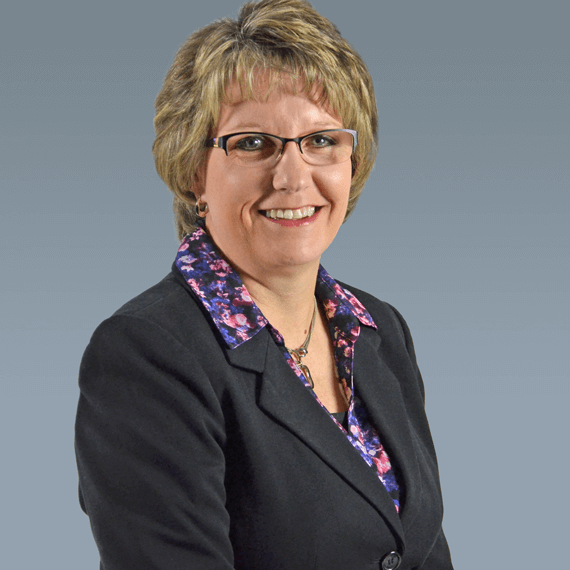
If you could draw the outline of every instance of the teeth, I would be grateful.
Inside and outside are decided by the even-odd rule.
[[[277,209],[267,210],[265,215],[270,218],[277,219],[286,219],[290,220],[295,219],[301,219],[312,216],[315,212],[315,207],[309,206],[293,210],[291,209]]]
[[[298,209],[293,211],[292,210],[293,218],[294,219],[299,219],[303,218],[303,209]]]

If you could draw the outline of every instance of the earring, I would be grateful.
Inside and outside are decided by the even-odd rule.
[[[207,202],[203,202],[199,196],[198,198],[195,206],[196,216],[198,217],[205,218],[209,210],[209,208]]]

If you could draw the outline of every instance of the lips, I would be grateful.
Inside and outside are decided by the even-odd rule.
[[[294,209],[273,209],[262,211],[266,217],[274,219],[295,220],[299,220],[310,217],[314,214],[316,210],[315,206],[307,206],[302,208]]]

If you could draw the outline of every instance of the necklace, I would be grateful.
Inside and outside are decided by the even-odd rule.
[[[314,383],[309,369],[306,365],[302,363],[302,358],[308,354],[308,347],[314,327],[316,318],[317,308],[316,297],[314,300],[314,307],[313,314],[308,333],[304,342],[298,349],[290,349],[285,347],[287,351],[291,354],[295,362],[310,384],[311,388],[314,388]]]

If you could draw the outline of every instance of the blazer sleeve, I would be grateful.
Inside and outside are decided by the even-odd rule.
[[[76,448],[81,506],[88,515],[100,554],[102,570],[123,570],[138,568],[173,570],[193,568],[220,570],[233,568],[233,552],[229,537],[229,516],[225,507],[224,421],[220,401],[209,380],[189,349],[156,323],[131,315],[116,315],[107,320],[96,330],[85,352],[80,369],[80,397],[76,422]]]

